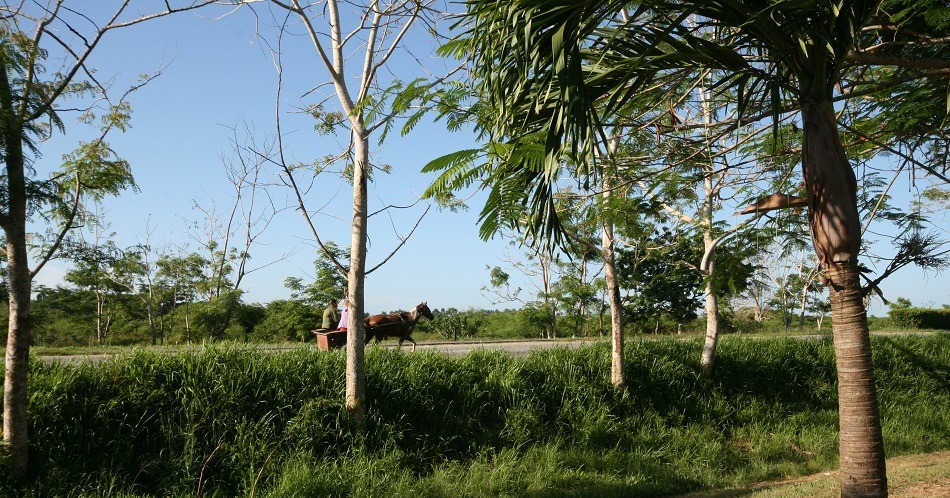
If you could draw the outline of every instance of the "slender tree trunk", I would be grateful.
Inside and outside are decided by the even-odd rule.
[[[859,277],[857,259],[861,241],[861,228],[857,209],[856,180],[841,143],[830,99],[804,103],[802,107],[803,129],[803,165],[805,184],[809,202],[809,219],[813,243],[828,282],[832,309],[832,320],[838,376],[840,443],[840,473],[842,497],[887,497],[887,483],[884,448],[874,378],[867,318]]]
[[[97,313],[96,322],[97,344],[102,346],[104,338],[103,321],[105,309],[105,298],[102,292],[96,289]]]
[[[185,305],[184,319],[185,325],[185,339],[188,344],[192,342],[190,326],[190,318],[189,314],[190,308],[190,302],[186,302]]]
[[[354,129],[355,141],[355,162],[353,170],[353,182],[354,188],[352,230],[350,262],[348,277],[348,297],[350,301],[347,337],[346,385],[345,404],[347,410],[360,427],[365,420],[366,409],[364,342],[363,318],[364,312],[364,288],[366,257],[367,219],[367,197],[368,181],[367,177],[368,159],[368,139],[360,132]]]
[[[603,336],[605,332],[605,322],[604,317],[606,309],[605,303],[606,295],[604,295],[600,303],[598,315],[599,332],[599,336]]]
[[[32,276],[29,267],[26,236],[27,200],[23,146],[23,125],[21,116],[14,112],[15,106],[12,95],[5,61],[0,56],[0,130],[3,134],[4,149],[4,164],[6,168],[6,211],[0,214],[0,220],[6,239],[9,293],[9,316],[5,363],[3,421],[3,445],[9,460],[12,478],[22,478],[28,469],[28,421],[27,417],[28,395],[29,348],[31,337],[30,309],[31,305]]]
[[[786,333],[789,332],[790,326],[790,317],[788,299],[788,294],[787,289],[781,289],[782,313],[784,330]]]
[[[28,394],[29,349],[31,330],[30,312],[32,280],[28,267],[25,232],[25,224],[17,223],[15,229],[6,231],[7,242],[9,290],[9,316],[5,363],[4,403],[3,422],[3,440],[7,453],[10,458],[11,472],[14,477],[21,477],[26,474],[28,462],[28,421],[27,416]]]
[[[587,305],[586,294],[579,299],[577,314],[577,319],[575,326],[574,337],[576,338],[582,334],[586,337],[587,336],[585,324],[586,324],[586,316],[585,312]],[[580,281],[581,283],[585,282],[586,277],[587,259],[587,251],[585,251],[583,255],[579,266],[580,272]]]
[[[157,332],[155,324],[154,315],[151,302],[145,302],[149,326],[151,338],[151,343],[154,347],[157,343]]]
[[[803,252],[802,261],[799,268],[799,274],[802,285],[799,302],[799,330],[804,330],[805,319],[807,308],[807,301],[810,285],[811,278],[812,276],[810,272],[807,276],[804,274],[805,260],[805,255]]]
[[[719,314],[718,297],[715,291],[712,279],[715,266],[714,255],[715,248],[713,246],[714,240],[711,233],[707,230],[704,234],[704,245],[707,251],[714,251],[707,259],[707,268],[702,269],[705,280],[705,297],[706,331],[700,364],[703,371],[707,377],[712,375],[714,367],[716,350],[718,342],[719,330]]]
[[[611,312],[611,341],[612,345],[611,366],[611,381],[615,388],[624,389],[626,385],[624,373],[624,337],[622,325],[622,312],[620,292],[616,276],[615,253],[613,243],[613,226],[606,222],[603,226],[602,239],[602,255],[605,267],[605,278],[607,290],[607,294]]]
[[[713,114],[710,104],[710,98],[704,83],[699,88],[701,99],[703,123],[705,127],[705,142],[709,155],[705,168],[703,187],[704,196],[701,213],[701,220],[703,231],[704,254],[700,267],[700,271],[705,281],[705,299],[706,331],[703,349],[701,354],[700,365],[707,378],[712,376],[714,367],[716,350],[719,336],[719,313],[718,296],[712,279],[715,273],[715,261],[717,240],[713,233],[713,219],[715,214],[716,200],[720,190],[714,185],[714,178],[717,173],[712,157],[712,139],[709,134]]]
[[[550,311],[550,322],[545,328],[545,332],[548,339],[553,339],[557,337],[556,306],[552,301],[552,286],[551,259],[546,253],[540,256],[545,308]]]

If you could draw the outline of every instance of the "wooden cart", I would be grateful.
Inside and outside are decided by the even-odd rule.
[[[319,350],[326,350],[338,348],[342,348],[347,343],[347,332],[344,330],[337,330],[333,329],[329,330],[325,329],[317,329],[313,331],[316,336],[316,340]]]

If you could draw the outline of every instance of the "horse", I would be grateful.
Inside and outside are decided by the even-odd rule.
[[[399,348],[406,339],[412,343],[412,352],[416,347],[416,343],[410,335],[421,317],[424,316],[430,320],[434,318],[426,302],[422,302],[409,312],[404,311],[397,314],[382,314],[370,316],[364,319],[365,337],[366,345],[375,337],[378,344],[385,337],[399,337]]]

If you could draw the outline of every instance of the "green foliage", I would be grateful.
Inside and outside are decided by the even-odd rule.
[[[905,307],[895,307],[888,311],[888,314],[895,326],[904,329],[929,329],[950,330],[950,309],[936,309]]]
[[[467,339],[475,336],[484,325],[482,317],[485,313],[472,311],[466,312],[461,312],[454,308],[449,308],[434,314],[435,318],[431,323],[428,328],[442,337],[451,340]]]
[[[518,322],[526,337],[554,337],[549,333],[557,329],[557,316],[556,316],[553,303],[547,303],[540,301],[534,301],[526,303],[518,313]]]
[[[230,339],[245,338],[250,331],[230,323],[235,311],[240,304],[242,291],[238,290],[224,292],[219,296],[213,298],[208,301],[194,304],[194,312],[193,325],[199,336],[213,339]]]
[[[702,276],[690,266],[690,262],[699,260],[697,253],[702,251],[689,238],[676,235],[667,228],[659,229],[639,240],[635,248],[618,248],[617,253],[617,269],[619,285],[630,292],[624,302],[625,322],[645,327],[665,317],[669,317],[678,322],[687,321],[696,317],[696,311],[701,305]]]
[[[295,300],[275,300],[264,307],[264,317],[253,330],[252,339],[260,341],[276,340],[281,341],[287,340],[300,341],[314,340],[311,330],[320,326],[322,321],[321,309]]]
[[[345,294],[347,282],[345,272],[336,266],[336,261],[343,265],[347,264],[349,253],[347,249],[341,248],[329,241],[325,246],[327,252],[321,251],[314,265],[316,276],[313,282],[306,285],[300,277],[288,277],[285,281],[285,287],[291,290],[293,299],[302,301],[314,306],[325,306],[332,299],[338,299]]]
[[[95,320],[76,320],[80,316],[94,317],[96,305],[95,296],[88,292],[76,292],[61,288],[49,288],[38,286],[35,290],[37,294],[31,310],[34,321],[34,326],[32,331],[34,342],[48,344],[95,344]]]
[[[481,310],[473,311],[469,310],[462,313],[476,313],[478,316],[478,320],[482,325],[477,334],[479,338],[512,339],[528,337],[534,337],[535,335],[521,327],[517,317],[520,311],[510,310],[504,310],[500,311],[490,310]],[[439,313],[433,312],[437,319]]]
[[[624,393],[615,391],[609,381],[610,348],[603,344],[578,350],[554,349],[516,358],[499,352],[477,351],[463,357],[372,349],[367,352],[368,419],[363,433],[350,426],[342,401],[345,355],[313,349],[276,353],[217,347],[170,355],[141,351],[97,365],[61,365],[32,361],[31,412],[33,472],[23,488],[0,482],[9,496],[194,496],[199,488],[204,496],[362,496],[445,496],[447,490],[460,496],[511,495],[533,490],[564,495],[627,496],[680,493],[716,486],[725,486],[834,468],[837,456],[837,410],[835,365],[832,341],[745,341],[724,337],[717,362],[718,380],[705,379],[693,361],[702,345],[696,341],[647,341],[627,344],[627,379],[636,379]],[[933,336],[874,339],[875,361],[886,437],[891,455],[950,449],[950,335]]]

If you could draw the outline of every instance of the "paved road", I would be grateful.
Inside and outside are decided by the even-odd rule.
[[[574,340],[528,340],[506,341],[487,341],[420,343],[415,351],[436,351],[451,354],[463,355],[477,349],[488,349],[505,351],[511,354],[526,354],[532,351],[536,350],[560,347],[574,349],[584,345],[596,343],[597,339],[578,339]],[[403,347],[411,351],[411,345]],[[387,343],[386,347],[395,347]]]

